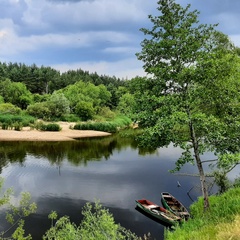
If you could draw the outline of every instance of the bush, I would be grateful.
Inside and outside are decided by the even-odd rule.
[[[21,113],[21,109],[10,103],[3,103],[1,104],[0,105],[0,114],[19,114]]]
[[[5,115],[1,115],[0,113],[0,122],[2,126],[3,127],[1,128],[5,130],[14,128],[16,130],[22,130],[22,127],[27,126],[28,126],[33,123],[34,123],[35,119],[36,118],[26,115],[10,115],[12,114]]]
[[[19,131],[21,131],[23,127],[22,123],[21,122],[18,122],[14,123],[13,127],[14,125],[14,130]]]
[[[28,106],[27,110],[26,110],[28,114],[37,118],[44,119],[44,120],[48,120],[50,118],[51,114],[49,109],[46,103],[47,102],[43,102],[39,103],[36,103],[32,105]]]
[[[79,130],[91,130],[102,131],[112,133],[116,133],[119,129],[127,127],[130,125],[131,121],[129,118],[125,117],[119,117],[115,119],[116,120],[105,122],[95,122],[77,123],[74,127],[74,129]]]
[[[83,121],[88,121],[86,120],[92,119],[95,113],[95,111],[93,107],[93,104],[90,102],[84,102],[82,101],[80,102],[76,105],[75,112]]]
[[[50,123],[52,124],[47,124],[46,126],[46,130],[44,131],[61,131],[61,129],[60,125],[55,123]]]
[[[108,120],[111,120],[115,118],[116,116],[116,114],[112,111],[111,111],[109,107],[101,107],[98,111],[98,113],[97,113],[99,116]]]
[[[39,122],[36,124],[36,128],[37,130],[46,131],[61,131],[61,128],[59,124],[54,123],[44,124],[43,122]]]
[[[57,219],[57,213],[53,212],[48,216],[52,221],[52,226],[46,233],[43,237],[43,239],[80,239],[87,240],[96,239],[100,240],[111,239],[125,240],[126,239],[131,240],[140,239],[136,235],[129,230],[126,229],[119,224],[115,223],[113,216],[108,209],[103,208],[100,203],[96,202],[94,206],[88,202],[84,207],[82,213],[83,219],[79,226],[73,223],[71,223],[69,217],[65,216],[58,219],[54,225],[53,221]]]
[[[79,117],[73,114],[66,114],[60,117],[61,122],[62,121],[71,122],[78,122],[79,121]]]

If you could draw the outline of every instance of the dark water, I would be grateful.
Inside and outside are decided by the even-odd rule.
[[[124,139],[114,136],[104,138],[79,140],[75,142],[0,142],[0,169],[1,175],[5,180],[4,188],[13,187],[15,191],[16,202],[23,190],[31,193],[32,199],[38,206],[37,212],[26,220],[27,232],[31,233],[34,240],[40,238],[51,225],[47,215],[53,210],[57,211],[59,216],[68,215],[72,221],[78,224],[82,220],[81,210],[85,203],[99,200],[103,206],[108,208],[113,215],[116,222],[141,236],[150,232],[153,239],[163,239],[164,226],[143,215],[135,209],[135,199],[146,198],[160,205],[160,193],[164,191],[170,192],[188,207],[201,194],[198,178],[170,174],[168,170],[173,169],[175,160],[180,156],[181,150],[173,147],[163,148],[151,153],[138,149],[135,143],[128,139]],[[196,173],[196,166],[188,165],[183,168],[181,172]],[[0,231],[7,228],[3,221],[3,209],[0,216]],[[181,183],[181,187],[177,187],[177,181]],[[187,193],[193,187],[189,197]]]

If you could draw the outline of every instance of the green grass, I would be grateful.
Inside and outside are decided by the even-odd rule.
[[[61,128],[59,124],[55,123],[45,123],[41,121],[38,121],[40,122],[36,122],[34,125],[34,128],[38,129],[36,130],[45,131],[53,131],[51,132],[61,131]]]
[[[175,231],[171,232],[167,230],[165,238],[167,240],[176,240],[174,239],[183,240],[211,240],[236,239],[240,239],[240,229],[238,224],[240,220],[240,188],[234,188],[221,195],[216,196],[212,196],[209,198],[210,202],[210,210],[204,214],[203,207],[203,198],[199,198],[199,200],[190,207],[190,210],[192,217],[188,222],[184,223],[181,227],[177,227]],[[238,231],[232,231],[237,227]]]
[[[116,133],[119,129],[123,129],[124,128],[129,127],[132,121],[128,117],[122,116],[118,116],[113,120],[109,121],[97,122],[92,121],[80,123],[75,124],[75,125],[73,128],[76,130],[91,130],[102,131],[112,133]]]
[[[27,115],[22,115],[4,114],[0,114],[0,125],[4,130],[11,129],[21,130],[22,127],[28,126],[34,123],[35,119],[34,117]]]

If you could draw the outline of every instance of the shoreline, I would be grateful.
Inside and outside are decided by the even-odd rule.
[[[98,131],[90,130],[74,130],[69,128],[75,123],[62,122],[58,123],[62,129],[62,130],[58,132],[43,131],[35,130],[37,129],[32,130],[28,127],[24,127],[21,131],[11,130],[4,130],[0,129],[0,142],[7,141],[77,141],[76,139],[80,138],[93,137],[99,137],[112,135],[110,133]]]

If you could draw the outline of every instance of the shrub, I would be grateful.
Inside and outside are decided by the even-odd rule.
[[[46,131],[61,131],[61,128],[59,124],[53,123],[49,123],[51,124],[47,124],[46,127]]]
[[[21,113],[21,109],[10,103],[3,103],[1,104],[0,105],[0,114],[19,114]]]
[[[95,113],[95,111],[93,107],[93,104],[90,102],[86,102],[82,101],[80,102],[76,105],[75,112],[83,121],[88,121],[86,120],[92,119]]]
[[[32,105],[28,106],[27,110],[26,110],[28,114],[37,118],[39,118],[47,120],[50,118],[51,114],[49,109],[46,103],[47,102],[42,102],[40,103],[36,103]]]
[[[61,128],[59,124],[53,123],[45,124],[41,122],[40,121],[37,125],[38,128],[36,129],[43,131],[61,131]]]
[[[66,114],[60,117],[61,122],[62,121],[71,122],[78,122],[79,121],[79,117],[74,114]]]
[[[91,130],[102,131],[106,132],[113,133],[117,132],[118,130],[129,126],[132,120],[126,117],[118,117],[112,121],[102,122],[95,122],[77,123],[74,127],[74,129],[79,130]]]
[[[131,240],[135,240],[140,239],[136,235],[129,230],[126,229],[119,224],[115,223],[113,216],[108,209],[103,208],[99,202],[96,202],[94,206],[88,202],[84,207],[82,213],[83,219],[79,226],[73,223],[71,223],[69,217],[66,216],[62,217],[54,223],[57,218],[57,213],[53,212],[48,216],[52,221],[52,226],[46,233],[43,237],[43,239],[84,239],[82,240],[89,239],[99,239],[97,240],[114,239],[124,240],[126,239]]]
[[[33,123],[34,123],[35,119],[34,117],[26,115],[10,115],[12,114],[2,115],[0,113],[0,122],[2,126],[3,127],[1,128],[6,130],[10,128],[10,129],[15,128],[15,130],[21,130],[23,126],[28,126]]]
[[[23,127],[23,124],[21,122],[18,122],[14,123],[13,127],[14,125],[14,130],[19,131],[21,131]]]
[[[98,114],[99,115],[104,118],[108,120],[111,120],[115,118],[116,116],[116,114],[112,111],[111,111],[109,107],[103,107],[99,109]]]

